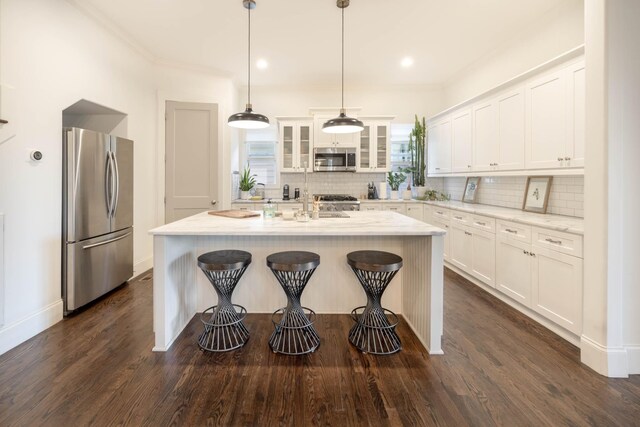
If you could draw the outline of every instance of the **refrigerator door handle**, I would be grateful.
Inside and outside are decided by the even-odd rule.
[[[112,173],[111,158],[108,152],[107,157],[105,175],[105,199],[107,207],[107,215],[111,218],[112,196],[112,184],[111,186],[112,178]]]
[[[119,237],[118,237],[101,242],[84,246],[81,248],[84,250],[104,245],[123,239],[127,237],[133,233],[129,232]]]
[[[118,164],[116,154],[112,152],[113,163],[114,165],[115,171],[114,175],[115,179],[115,188],[113,208],[112,212],[112,216],[115,216],[117,209],[118,205],[119,193],[120,182],[119,175]]]

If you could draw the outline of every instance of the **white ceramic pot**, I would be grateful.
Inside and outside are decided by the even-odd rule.
[[[390,200],[397,200],[399,198],[399,194],[398,190],[391,190],[390,193]]]
[[[404,190],[402,194],[402,199],[405,200],[411,200],[412,198],[412,190]]]
[[[250,191],[241,191],[241,199],[244,200],[249,200],[251,196],[250,193]]]
[[[426,186],[421,186],[417,187],[415,186],[414,185],[413,190],[415,193],[415,197],[418,198],[423,197],[427,190]]]

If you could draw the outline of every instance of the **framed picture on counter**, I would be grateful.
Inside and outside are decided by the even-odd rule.
[[[525,192],[522,210],[531,212],[542,213],[546,213],[552,180],[553,176],[537,176],[535,177],[528,177]]]
[[[477,193],[478,188],[480,181],[480,177],[468,177],[466,181],[464,193],[463,195],[462,202],[467,203],[476,203]]]

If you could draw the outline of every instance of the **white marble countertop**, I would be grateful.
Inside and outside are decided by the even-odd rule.
[[[303,222],[299,222],[295,220],[285,220],[281,217],[265,220],[261,217],[257,217],[238,219],[210,215],[205,212],[168,224],[156,228],[149,231],[153,235],[187,235],[266,236],[384,236],[416,236],[439,235],[445,234],[444,230],[398,213],[382,211],[366,212],[348,212],[349,218],[325,218]]]
[[[464,203],[457,201],[426,201],[425,204],[481,215],[487,216],[529,225],[543,227],[549,229],[571,233],[580,235],[584,235],[584,220],[581,218],[558,215],[533,213],[515,209],[509,208],[486,205]]]

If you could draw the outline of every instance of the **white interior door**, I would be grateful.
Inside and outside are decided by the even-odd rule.
[[[169,223],[206,210],[216,208],[218,197],[217,193],[218,167],[217,157],[218,149],[218,104],[188,103],[166,101],[165,207],[165,222]]]

